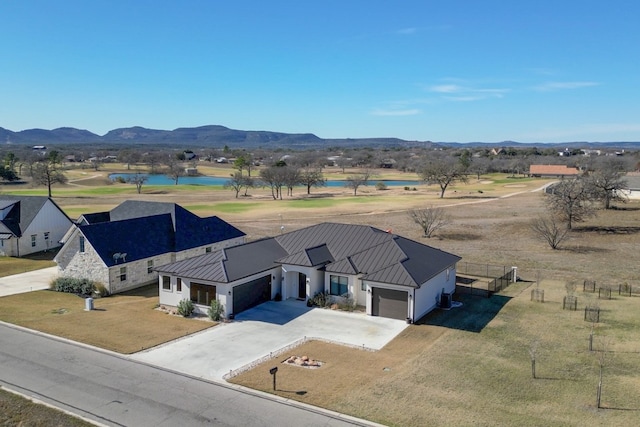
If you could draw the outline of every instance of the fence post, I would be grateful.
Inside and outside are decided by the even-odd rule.
[[[512,276],[512,283],[516,283],[517,281],[517,266],[512,266],[511,269],[513,275]]]

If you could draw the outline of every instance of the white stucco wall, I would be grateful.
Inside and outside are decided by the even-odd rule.
[[[427,282],[423,284],[417,289],[415,289],[413,297],[415,301],[414,307],[415,311],[411,316],[414,321],[418,320],[430,311],[437,307],[440,301],[440,296],[444,290],[445,293],[455,293],[455,284],[456,270],[454,266],[443,271]]]
[[[283,278],[282,291],[282,295],[283,299],[298,298],[298,273],[302,273],[307,276],[306,291],[306,295],[305,300],[313,297],[319,292],[324,291],[324,272],[320,271],[313,267],[289,265],[282,265],[281,272]]]

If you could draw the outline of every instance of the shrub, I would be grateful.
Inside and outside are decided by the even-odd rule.
[[[387,190],[387,186],[384,182],[380,181],[378,182],[377,182],[375,186],[376,190]]]
[[[215,321],[219,321],[221,318],[222,313],[224,309],[223,305],[217,300],[212,300],[210,306],[208,310],[208,315],[211,320]]]
[[[409,186],[405,186],[404,189],[405,191],[409,191],[410,189],[410,187]]]
[[[179,302],[177,306],[177,312],[184,317],[188,317],[193,313],[194,309],[194,305],[192,301],[188,299],[184,299],[180,301]]]
[[[340,310],[351,311],[349,312],[354,311],[354,310],[356,306],[355,300],[352,298],[348,297],[348,295],[345,295],[342,300],[338,302],[338,307]]]
[[[52,282],[50,286],[51,289],[60,292],[70,293],[82,295],[92,295],[96,284],[92,280],[84,278],[81,279],[69,277],[59,277]]]
[[[312,299],[312,305],[314,305],[320,307],[327,307],[331,305],[331,295],[325,291],[321,292],[318,292]]]
[[[104,297],[109,296],[109,292],[104,284],[95,281],[94,286],[94,294],[95,294],[99,297]]]

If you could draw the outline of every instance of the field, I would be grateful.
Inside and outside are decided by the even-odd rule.
[[[640,415],[638,400],[640,340],[635,330],[640,322],[640,297],[617,295],[617,285],[626,283],[640,288],[638,237],[640,230],[640,203],[633,201],[578,224],[560,250],[554,251],[532,234],[528,223],[545,210],[541,188],[550,181],[494,175],[450,187],[442,200],[436,186],[419,185],[415,192],[397,188],[381,191],[363,186],[354,198],[352,190],[341,188],[314,188],[310,197],[297,188],[293,198],[275,201],[266,189],[249,190],[250,196],[234,199],[232,191],[188,186],[145,187],[139,196],[131,184],[106,184],[106,171],[76,171],[72,184],[54,188],[54,199],[70,216],[110,209],[126,198],[177,202],[202,216],[217,215],[246,232],[250,240],[326,221],[369,224],[462,256],[462,263],[516,266],[521,281],[489,299],[460,295],[463,307],[449,311],[436,312],[409,328],[381,351],[373,353],[316,342],[307,343],[293,352],[327,362],[316,371],[279,365],[277,394],[382,423],[401,426],[446,425],[549,425],[635,425]],[[451,224],[430,239],[422,238],[420,229],[408,219],[407,209],[443,206],[451,218]],[[271,392],[268,368],[282,361],[278,358],[232,379],[239,384]],[[616,286],[611,299],[598,299],[598,294],[581,291],[585,279],[595,280],[598,285]],[[561,310],[568,281],[577,283],[578,311]],[[584,321],[584,306],[597,303],[601,310],[600,323]],[[601,409],[596,407],[599,360],[604,362]],[[530,350],[536,346],[537,379],[532,378]],[[537,287],[544,291],[544,303],[531,301],[531,291]],[[588,342],[593,326],[595,351],[588,351]],[[224,177],[230,171],[224,168],[214,172]],[[395,173],[393,178],[412,179]],[[42,188],[27,191],[42,194]],[[332,175],[343,175],[336,169]]]

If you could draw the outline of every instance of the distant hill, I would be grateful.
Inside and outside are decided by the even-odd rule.
[[[571,148],[579,147],[621,149],[635,150],[640,149],[640,142],[597,142],[593,143],[581,142],[545,143],[521,143],[510,141],[495,143],[474,142],[465,144],[453,142],[409,141],[396,138],[368,138],[324,139],[310,133],[295,134],[267,131],[253,131],[237,130],[218,125],[207,125],[198,127],[169,130],[148,129],[143,127],[134,127],[114,129],[101,136],[88,131],[69,127],[63,127],[51,130],[31,129],[16,132],[0,127],[0,144],[8,143],[41,145],[60,144],[121,144],[142,145],[147,144],[198,147],[214,147],[219,148],[225,145],[235,148],[255,148],[259,147],[270,148],[285,148],[296,149],[334,147],[441,147],[445,146],[456,147],[482,146],[487,148],[517,146],[537,146]]]

